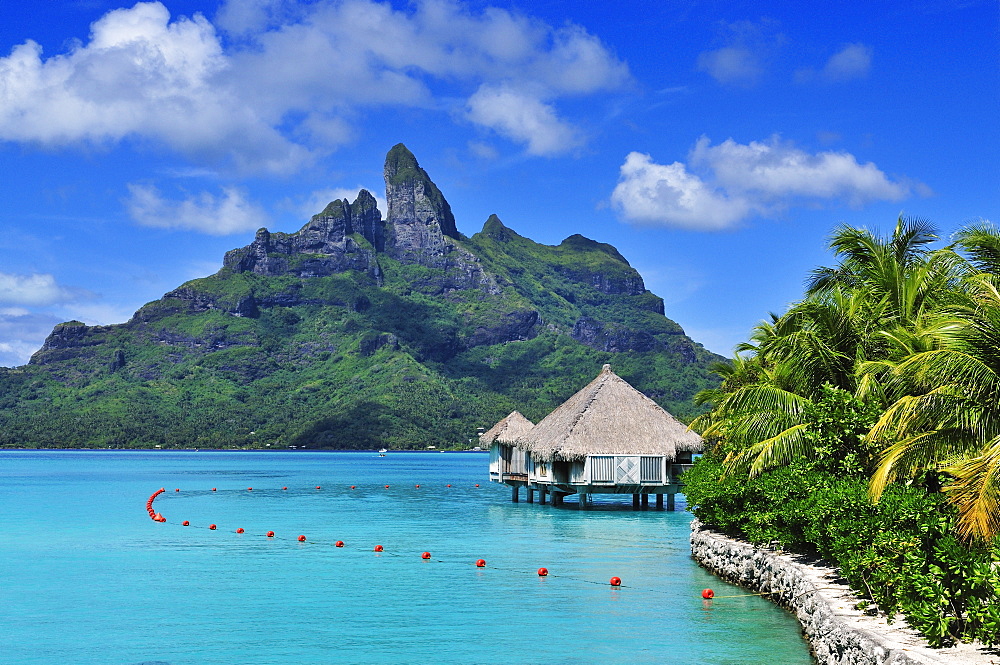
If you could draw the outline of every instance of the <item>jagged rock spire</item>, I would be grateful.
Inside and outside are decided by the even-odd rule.
[[[401,143],[393,147],[387,155],[384,170],[387,205],[386,251],[400,258],[415,254],[438,254],[447,251],[444,236],[460,239],[451,208],[441,192],[421,167],[412,153]]]

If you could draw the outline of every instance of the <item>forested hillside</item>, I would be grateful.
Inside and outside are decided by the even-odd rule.
[[[458,233],[448,202],[405,147],[397,144],[387,155],[385,172],[388,213],[384,221],[370,193],[362,190],[355,202],[335,200],[294,234],[259,231],[251,245],[228,252],[218,273],[188,282],[142,308],[125,324],[94,327],[73,321],[58,325],[27,366],[0,370],[0,447],[242,447],[377,448],[467,447],[477,432],[515,409],[536,421],[595,376],[604,363],[677,416],[688,420],[698,413],[691,396],[718,383],[706,368],[720,358],[705,350],[664,315],[662,300],[646,290],[641,277],[613,247],[574,234],[557,246],[544,246],[519,235],[493,215],[471,239]]]

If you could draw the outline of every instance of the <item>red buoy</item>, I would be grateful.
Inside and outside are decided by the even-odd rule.
[[[216,490],[217,492],[217,488],[213,487],[212,489],[211,487],[211,491],[215,492]]]
[[[182,526],[189,526],[190,524],[191,523],[187,520],[185,520],[182,522]]]
[[[161,523],[166,522],[166,518],[161,515],[158,515],[157,519],[156,517],[156,521],[161,522]]]
[[[389,489],[390,485],[389,486],[388,484],[384,486],[386,487],[384,488]]]
[[[421,556],[423,560],[424,559],[427,560],[427,559],[431,559],[431,554],[428,552],[423,552]]]
[[[252,487],[248,487],[247,489],[248,491],[252,491],[253,488]]]
[[[450,488],[451,486],[451,484],[447,484],[446,487]]]
[[[476,485],[475,483],[475,487],[477,487],[477,488],[481,486],[477,483]]]
[[[180,490],[181,489],[177,488],[176,487],[175,492],[179,492]]]
[[[266,537],[271,538],[273,538],[275,535],[276,534],[272,531],[267,531],[266,533]]]
[[[306,540],[306,536],[304,535],[299,535],[298,537],[298,541],[301,542],[305,542]]]
[[[352,485],[351,488],[352,490],[356,489],[356,486]]]
[[[241,534],[245,532],[245,530],[241,527],[240,527],[236,529],[236,532],[237,534]]]
[[[616,587],[622,586],[621,585],[621,580],[618,576],[613,576],[610,580],[610,585]]]
[[[540,577],[543,577],[548,575],[548,569],[544,567],[540,567],[537,572]]]
[[[287,486],[283,486],[282,489],[282,490],[286,490],[288,489]]]
[[[377,545],[374,547],[374,551],[377,552],[383,552],[383,546],[381,545]]]
[[[486,561],[483,559],[478,559],[476,562],[476,566],[481,568],[486,566]]]
[[[321,488],[321,486],[317,485],[315,488],[315,489],[320,490]]]
[[[344,543],[345,542],[337,540],[335,544],[335,547],[341,548],[344,547]]]
[[[421,486],[418,484],[416,484],[415,487],[418,488]]]
[[[208,528],[211,530],[215,530],[217,529],[217,525],[213,524],[210,524]]]
[[[714,596],[714,591],[711,589],[704,589],[701,594],[704,599],[712,599]]]

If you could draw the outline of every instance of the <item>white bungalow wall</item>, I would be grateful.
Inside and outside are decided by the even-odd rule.
[[[585,468],[579,480],[573,480],[582,484],[605,485],[628,485],[651,484],[659,485],[667,483],[667,459],[663,456],[641,455],[591,455],[586,458]]]
[[[505,444],[494,442],[490,449],[490,472],[491,480],[502,482],[512,476],[516,476],[516,480],[524,481],[529,470],[528,453],[523,449]]]

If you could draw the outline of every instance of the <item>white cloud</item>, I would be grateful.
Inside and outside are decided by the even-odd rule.
[[[483,85],[468,101],[468,117],[472,122],[492,129],[511,140],[527,143],[527,153],[535,155],[548,156],[564,153],[580,145],[582,141],[580,134],[574,127],[559,119],[553,107],[528,93],[505,85]]]
[[[775,136],[766,141],[740,144],[730,139],[714,147],[706,136],[698,140],[689,155],[688,163],[656,164],[649,155],[631,152],[620,169],[619,181],[611,196],[613,206],[625,221],[706,230],[717,230],[733,226],[752,215],[772,216],[794,205],[845,204],[857,207],[873,201],[897,201],[917,193],[922,195],[928,190],[919,183],[893,181],[872,162],[860,164],[854,156],[845,152],[808,153]]]
[[[524,97],[530,89],[532,107],[521,120],[488,116],[486,124],[537,153],[550,153],[554,129],[566,132],[553,104],[561,97],[617,89],[631,81],[627,66],[586,30],[570,23],[558,28],[517,12],[498,8],[474,10],[454,0],[425,0],[403,10],[372,0],[320,0],[306,4],[275,0],[244,0],[223,3],[216,18],[234,39],[223,43],[213,24],[200,14],[172,19],[161,2],[139,2],[130,8],[111,11],[92,24],[89,41],[76,42],[65,52],[43,59],[41,47],[29,39],[0,60],[0,140],[59,146],[86,143],[106,146],[130,137],[152,139],[199,162],[250,172],[294,172],[319,154],[353,138],[352,123],[366,108],[384,106],[448,109],[453,99],[504,85]]]
[[[467,145],[469,151],[473,156],[486,161],[491,161],[496,160],[499,156],[498,150],[492,145],[488,143],[480,141],[470,141]]]
[[[722,41],[724,45],[719,48],[705,51],[699,54],[696,64],[698,70],[706,72],[721,84],[748,88],[756,85],[765,74],[769,63],[777,49],[784,43],[785,39],[779,31],[777,22],[763,18],[760,22],[746,21],[739,21],[731,23],[720,23],[719,27],[723,35]]]
[[[832,82],[846,81],[867,76],[871,67],[872,49],[860,43],[848,44],[840,51],[831,57],[823,68],[822,73],[823,78]]]
[[[47,305],[74,299],[85,292],[75,291],[58,285],[53,275],[49,274],[37,274],[25,275],[5,273],[0,273],[0,303],[14,305]],[[5,309],[3,313],[10,315],[20,309]]]
[[[764,71],[760,58],[757,54],[744,47],[725,47],[715,50],[707,51],[700,54],[697,61],[697,67],[700,71],[704,71],[724,85],[752,86],[758,81]]]
[[[677,162],[668,165],[654,164],[650,155],[631,152],[620,170],[620,179],[611,196],[612,204],[625,219],[639,223],[656,224],[703,230],[715,230],[730,227],[749,213],[747,202],[730,198],[724,193],[708,185],[697,176],[688,172],[684,164]]]
[[[797,71],[795,75],[795,80],[800,83],[804,83],[817,80],[829,83],[838,83],[867,77],[871,68],[873,52],[872,48],[861,43],[851,43],[845,45],[842,49],[828,59],[823,68],[818,71],[811,68],[804,68]]]
[[[272,125],[254,113],[252,105],[242,104],[226,81],[229,64],[213,27],[202,15],[170,21],[169,11],[157,1],[111,11],[91,26],[90,43],[74,45],[68,53],[43,60],[41,47],[30,40],[14,48],[10,56],[0,59],[0,139],[56,145],[84,142],[103,144],[134,136],[154,138],[187,155],[210,161],[224,161],[232,150],[231,160],[239,168],[282,172],[295,169],[307,160],[308,151],[284,139]]]
[[[268,225],[268,217],[260,207],[248,201],[243,192],[233,187],[224,187],[220,196],[204,192],[180,201],[165,199],[154,185],[128,184],[130,195],[125,203],[129,215],[139,224],[152,227],[187,229],[215,235],[226,235],[255,229]]]
[[[33,353],[38,350],[54,326],[63,320],[50,314],[34,313],[18,308],[0,308],[0,366],[17,366],[25,364]]]
[[[108,303],[88,303],[74,302],[59,308],[56,313],[62,315],[63,320],[78,320],[89,325],[107,325],[125,322],[130,319],[135,309],[126,309],[120,306]],[[196,276],[205,276],[204,272]],[[215,270],[219,269],[216,264]]]
[[[828,151],[810,154],[775,136],[763,142],[754,142],[744,145],[729,139],[714,147],[706,136],[698,140],[690,156],[693,167],[709,169],[714,175],[716,182],[727,191],[751,194],[763,203],[795,197],[842,200],[855,207],[876,200],[899,201],[911,193],[910,186],[892,181],[871,162],[860,164],[851,153]]]

